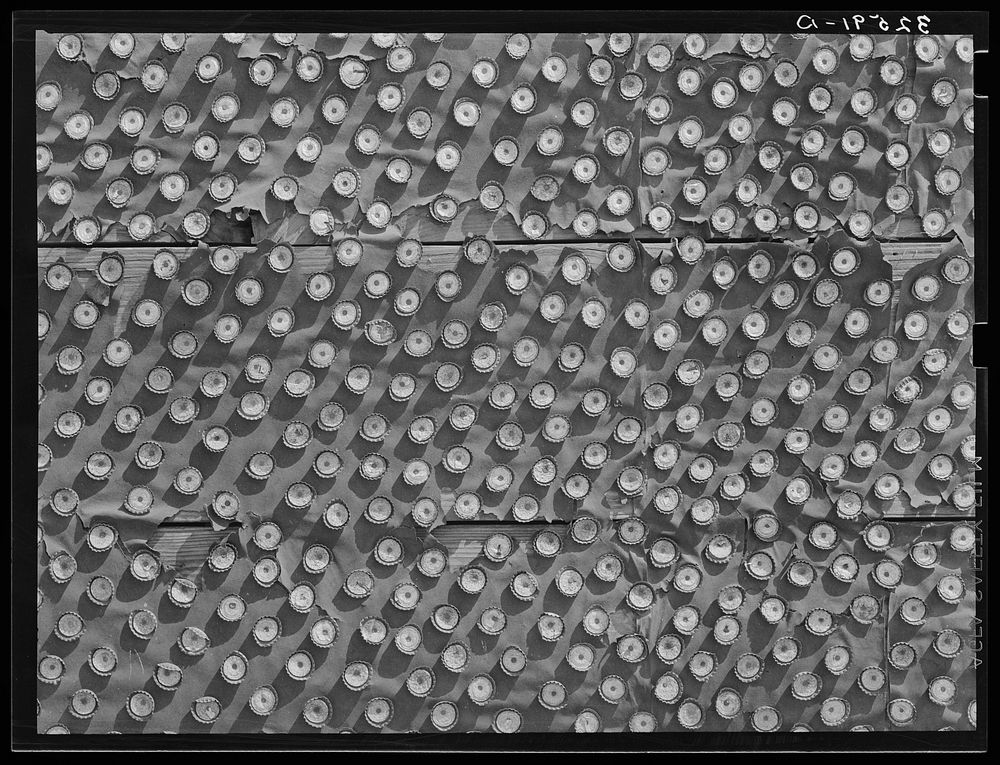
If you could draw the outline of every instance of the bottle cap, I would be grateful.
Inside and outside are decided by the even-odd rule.
[[[189,608],[193,603],[198,593],[198,589],[194,582],[187,579],[178,577],[172,580],[167,593],[169,598],[174,605],[183,608]]]
[[[852,93],[849,102],[852,110],[858,117],[865,118],[869,116],[875,111],[878,106],[878,98],[876,93],[872,89],[863,87],[856,90]],[[858,127],[853,129],[860,130]]]
[[[965,523],[960,523],[954,525],[949,536],[949,546],[957,552],[969,552],[976,548],[977,540],[977,536],[974,527]]]
[[[625,681],[620,676],[614,675],[606,675],[602,679],[598,687],[599,694],[603,699],[609,703],[616,704],[624,697],[627,691],[627,687]]]
[[[880,613],[880,602],[870,594],[860,594],[853,599],[850,606],[851,615],[858,623],[867,625],[873,623]],[[887,589],[892,589],[901,581],[902,571],[898,564],[887,559],[877,563],[872,576],[879,584]]]
[[[954,79],[943,77],[935,81],[931,87],[931,97],[938,106],[945,107],[951,106],[957,98],[958,92],[958,87]]]
[[[622,544],[629,545],[639,544],[644,541],[648,533],[648,528],[644,522],[638,517],[627,517],[617,526],[617,535],[618,539]]]
[[[276,559],[272,557],[262,557],[256,561],[253,567],[252,574],[255,581],[261,586],[266,588],[272,586],[278,579],[281,570],[280,565]],[[290,605],[294,605],[292,602],[295,589],[289,595],[289,601]]]
[[[251,711],[260,716],[268,716],[278,705],[278,696],[276,691],[271,685],[265,685],[257,688],[252,692],[249,700],[249,704]]]
[[[905,670],[910,668],[916,660],[916,652],[911,644],[903,642],[893,644],[890,648],[888,658],[891,665],[895,668],[901,670]]]
[[[714,654],[706,651],[697,651],[691,658],[688,663],[688,670],[697,681],[704,682],[710,678],[714,673],[717,667],[717,660]],[[728,619],[732,617],[722,617]]]
[[[56,45],[56,50],[60,57],[67,61],[73,61],[83,57],[83,40],[80,35],[74,34],[61,35]]]
[[[960,603],[966,592],[966,587],[965,583],[961,577],[949,574],[942,577],[939,580],[936,587],[937,592],[940,598],[947,603],[952,604]]]
[[[288,676],[294,680],[301,681],[307,680],[312,673],[314,668],[314,661],[309,653],[305,651],[296,651],[288,657],[285,663],[285,669]]]
[[[254,623],[252,634],[255,643],[263,648],[274,644],[281,636],[281,623],[276,616],[263,616]]]
[[[312,52],[300,54],[295,63],[295,71],[298,77],[303,81],[309,83],[316,82],[322,77],[324,69],[323,59],[319,56]]]
[[[558,710],[565,706],[568,696],[568,692],[563,684],[555,680],[551,680],[543,683],[538,693],[538,700],[541,706],[550,710]]]
[[[230,544],[225,542],[221,542],[212,548],[209,555],[208,562],[210,569],[218,573],[224,572],[229,570],[235,562],[238,556],[236,549]]]
[[[938,158],[943,158],[949,154],[955,148],[956,140],[954,134],[949,130],[945,128],[941,128],[933,131],[927,135],[926,142],[927,147],[931,154]],[[907,146],[906,149],[905,162],[902,156],[894,162],[891,157],[887,157],[893,166],[901,166],[905,165],[909,158],[909,151]],[[900,144],[900,153],[905,145]],[[898,144],[893,144],[894,147]]]
[[[726,499],[735,501],[743,497],[747,490],[748,484],[746,477],[741,473],[736,473],[725,476],[720,487],[721,495]]]
[[[196,468],[192,466],[188,466],[180,469],[176,475],[172,485],[174,489],[183,494],[193,495],[199,492],[203,483],[203,478],[201,472]]]
[[[711,561],[720,565],[728,562],[734,554],[736,547],[734,540],[730,537],[724,534],[717,534],[711,538],[704,551],[705,556]]]
[[[653,733],[656,729],[656,717],[654,717],[652,712],[640,711],[632,713],[628,720],[628,728],[630,733]]]
[[[269,112],[270,119],[278,128],[289,128],[297,118],[299,114],[299,106],[296,100],[290,97],[281,97],[272,102]]]
[[[99,553],[103,553],[108,551],[114,546],[118,539],[118,532],[114,527],[106,523],[98,522],[91,525],[86,538],[88,547],[93,551]],[[75,570],[75,560],[74,562],[74,572]]]
[[[310,507],[316,495],[316,491],[309,485],[303,482],[294,482],[288,488],[285,493],[285,502],[291,508],[297,510],[303,510]]]
[[[916,716],[916,709],[912,702],[906,699],[900,698],[889,700],[887,707],[887,713],[890,723],[896,726],[905,726],[911,724]]]
[[[820,717],[824,724],[830,727],[835,727],[841,725],[847,720],[850,715],[850,704],[846,699],[835,697],[831,697],[822,702],[820,709]]]

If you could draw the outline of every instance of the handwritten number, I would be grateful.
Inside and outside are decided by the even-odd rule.
[[[868,20],[863,14],[857,14],[850,17],[845,16],[840,18],[847,32],[859,32],[865,27]],[[799,30],[819,29],[818,23],[813,17],[803,14],[798,17],[796,25]],[[925,15],[919,15],[916,19],[917,31],[921,34],[929,34],[931,17]],[[876,23],[879,30],[883,32],[891,32],[891,26],[884,16],[877,14],[872,14],[868,17]],[[905,15],[898,18],[898,26],[894,32],[900,33],[911,34],[911,19]],[[828,25],[834,25],[834,21],[824,21]]]

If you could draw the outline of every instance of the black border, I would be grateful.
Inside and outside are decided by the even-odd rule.
[[[214,32],[237,31],[256,32],[315,31],[317,26],[328,25],[339,31],[356,32],[390,31],[405,32],[441,31],[448,32],[500,31],[549,32],[588,32],[596,29],[643,32],[652,28],[697,29],[707,32],[808,33],[811,28],[796,25],[803,15],[817,21],[815,32],[842,32],[842,19],[860,15],[869,20],[862,31],[873,34],[894,33],[894,28],[885,33],[877,27],[872,10],[822,10],[806,8],[798,10],[638,10],[615,8],[604,10],[536,10],[433,10],[411,11],[381,10],[323,10],[289,11],[261,10],[231,11],[220,10],[164,11],[154,9],[99,11],[14,11],[14,24],[27,30],[42,28],[49,32],[126,31],[167,32],[182,28],[189,32]],[[933,11],[916,9],[878,12],[893,26],[901,16],[910,20],[908,25],[917,35],[916,20],[919,14],[928,15],[931,34],[966,34],[988,29],[988,11]]]
[[[12,750],[256,750],[261,749],[371,751],[583,751],[648,752],[652,751],[771,752],[911,751],[986,752],[988,715],[975,731],[883,731],[865,734],[817,731],[809,734],[774,734],[703,732],[582,736],[571,733],[525,733],[512,736],[461,733],[408,735],[357,734],[343,737],[330,734],[70,735],[55,739],[37,733],[33,709],[38,697],[34,669],[36,658],[36,610],[29,589],[17,584],[35,578],[36,492],[33,486],[30,447],[37,439],[37,410],[34,380],[18,368],[29,357],[37,374],[37,347],[26,318],[37,305],[35,198],[22,190],[35,184],[30,151],[34,136],[34,120],[18,118],[34,112],[34,30],[59,31],[214,31],[313,31],[320,25],[344,31],[585,31],[596,29],[643,31],[654,28],[775,33],[805,32],[795,24],[804,13],[819,21],[873,11],[658,11],[617,9],[596,11],[574,9],[518,11],[167,11],[145,10],[85,11],[12,11],[11,16],[11,276],[11,504]],[[975,168],[976,299],[977,337],[986,338],[989,287],[987,283],[989,160],[988,100],[981,97],[976,104]],[[977,50],[989,51],[989,13],[984,11],[918,11],[882,11],[887,19],[923,13],[931,17],[931,33],[974,33]],[[982,487],[977,519],[985,537],[988,505],[987,360],[981,352],[974,357],[978,366],[977,437]],[[980,711],[988,713],[987,611],[988,559],[982,556],[977,616],[982,620],[982,664],[977,673],[977,697]],[[988,53],[976,55],[980,72],[989,71]],[[816,31],[838,32],[840,27],[827,26]],[[980,77],[976,89],[989,86]]]

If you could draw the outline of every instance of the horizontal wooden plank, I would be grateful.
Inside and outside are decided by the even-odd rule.
[[[210,551],[217,543],[232,533],[229,529],[218,531],[209,526],[163,525],[157,529],[147,541],[147,545],[159,553],[162,564],[166,567],[181,572],[188,572],[201,568],[207,559]]]
[[[890,265],[892,269],[893,281],[898,282],[903,279],[908,271],[921,263],[936,259],[941,253],[945,244],[939,241],[931,241],[920,243],[915,242],[897,243],[882,243],[883,257]]]

